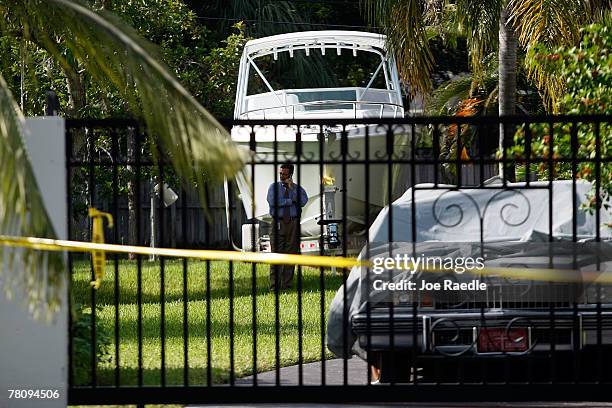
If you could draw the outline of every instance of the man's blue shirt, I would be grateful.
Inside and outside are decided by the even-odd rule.
[[[282,218],[284,214],[283,212],[285,207],[289,207],[289,216],[293,218],[298,216],[298,204],[300,209],[305,205],[308,200],[307,194],[303,188],[294,183],[292,188],[287,188],[287,185],[279,181],[271,184],[269,187],[267,195],[267,201],[269,205],[269,213],[274,218]],[[287,199],[285,195],[287,189],[289,190]]]

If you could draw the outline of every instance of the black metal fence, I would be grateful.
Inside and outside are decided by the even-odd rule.
[[[106,279],[97,291],[90,288],[93,273],[88,258],[70,256],[72,313],[70,317],[70,404],[255,402],[611,400],[606,390],[612,380],[612,301],[608,298],[612,256],[611,176],[612,122],[608,115],[498,118],[409,118],[398,120],[349,120],[255,121],[229,123],[233,139],[251,151],[247,182],[231,183],[227,189],[227,207],[219,201],[226,193],[215,186],[218,199],[207,211],[196,210],[195,193],[175,176],[163,157],[154,163],[150,140],[137,123],[126,121],[67,121],[68,201],[71,239],[88,239],[87,206],[112,212],[118,226],[107,231],[107,242],[162,246],[214,248],[234,246],[265,251],[285,238],[274,232],[280,225],[268,215],[269,200],[280,204],[279,189],[268,190],[283,163],[295,165],[294,182],[304,187],[309,199],[301,211],[297,234],[302,252],[320,255],[358,255],[372,264],[347,271],[297,266],[290,289],[270,290],[269,267],[239,262],[109,257]],[[151,195],[151,190],[164,191],[164,183],[177,192],[176,200],[161,193]]]
[[[168,234],[166,245],[176,245],[176,239],[181,240],[181,246],[228,248],[227,227],[222,223],[210,223],[211,218],[217,220],[225,217],[226,205],[223,186],[205,186],[208,212],[204,213],[196,191],[188,185],[181,186],[181,181],[175,176],[170,167],[154,165],[151,141],[137,122],[129,120],[115,119],[111,120],[67,120],[69,173],[71,202],[71,227],[72,239],[90,240],[89,220],[86,215],[88,207],[92,201],[100,210],[113,212],[117,221],[113,234],[117,243],[150,245],[152,237]],[[157,198],[161,171],[167,188],[180,193],[173,205],[166,205]],[[158,210],[152,217],[151,206]]]

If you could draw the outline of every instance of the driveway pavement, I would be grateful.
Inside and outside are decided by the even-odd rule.
[[[217,407],[238,408],[319,408],[325,407],[340,408],[357,408],[380,407],[432,408],[533,408],[611,408],[612,404],[606,404],[589,402],[573,403],[542,403],[536,402],[514,403],[486,403],[446,403],[442,404],[436,403],[391,403],[371,404],[367,405],[363,404],[253,404],[231,405],[216,404]]]
[[[354,358],[347,360],[347,381],[348,385],[363,385],[367,384],[367,364],[359,358]],[[325,360],[325,385],[343,385],[344,359]],[[303,385],[322,385],[322,373],[321,362],[303,364]],[[299,366],[281,367],[279,379],[281,386],[292,385],[299,385]],[[276,370],[257,374],[257,383],[259,386],[266,385],[276,386]],[[253,377],[251,376],[236,380],[236,385],[253,385]]]
[[[341,408],[359,408],[388,406],[388,407],[427,408],[466,408],[470,407],[479,408],[606,408],[612,408],[612,403],[587,402],[571,403],[524,402],[520,403],[509,403],[481,402],[479,403],[384,403],[362,404],[312,404],[302,403],[280,404],[215,404],[214,406],[230,408],[318,408],[326,407]],[[358,357],[347,360],[348,385],[365,385],[367,381],[367,364]],[[339,359],[325,361],[325,385],[343,385],[344,360]],[[321,361],[303,365],[303,385],[321,385]],[[279,382],[280,386],[298,385],[299,374],[298,365],[280,368]],[[276,370],[268,372],[257,374],[257,386],[276,386]],[[252,386],[254,377],[250,376],[236,380],[236,386]],[[207,407],[207,405],[200,405],[196,407]]]
[[[573,403],[542,403],[536,402],[514,403],[488,403],[447,403],[443,404],[435,403],[389,403],[371,404],[367,405],[363,404],[256,404],[230,405],[216,404],[217,407],[238,408],[319,408],[325,407],[340,408],[358,408],[381,407],[431,408],[533,408],[611,408],[612,404],[606,404],[589,402]]]

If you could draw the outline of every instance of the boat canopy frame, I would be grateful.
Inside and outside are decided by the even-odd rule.
[[[255,59],[272,54],[275,61],[278,57],[278,53],[287,52],[292,58],[295,50],[305,50],[306,57],[310,55],[311,50],[319,50],[324,56],[327,49],[336,50],[337,55],[341,55],[342,50],[349,49],[356,58],[358,51],[374,53],[380,57],[380,63],[371,77],[367,85],[358,95],[364,96],[369,90],[382,69],[386,88],[392,103],[386,102],[361,100],[358,96],[357,100],[344,102],[353,104],[355,110],[358,105],[390,105],[395,107],[393,117],[397,115],[397,106],[401,106],[401,88],[398,74],[393,56],[387,53],[384,35],[373,33],[353,31],[325,30],[321,31],[298,32],[278,35],[252,40],[246,44],[241,58],[239,72],[236,95],[236,101],[234,115],[235,119],[240,119],[252,112],[264,112],[269,109],[284,109],[285,114],[291,114],[295,117],[295,106],[313,106],[312,100],[304,103],[290,104],[282,100],[283,90],[275,90],[256,64]],[[249,97],[265,94],[248,95],[248,85],[251,66],[277,101],[279,106],[258,107],[254,109],[248,109],[247,104]],[[319,88],[304,88],[303,91],[311,91]],[[385,108],[381,108],[381,115]]]

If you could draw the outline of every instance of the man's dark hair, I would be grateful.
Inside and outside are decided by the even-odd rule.
[[[290,175],[293,175],[294,171],[294,165],[292,164],[283,164],[279,167],[282,169],[288,169],[290,173]]]

